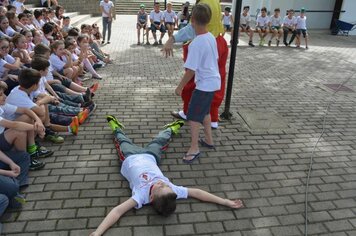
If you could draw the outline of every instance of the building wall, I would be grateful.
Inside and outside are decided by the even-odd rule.
[[[101,15],[100,14],[99,1],[97,0],[60,0],[59,3],[65,8],[67,12],[79,12],[82,14],[91,14],[95,16]]]
[[[356,1],[354,0],[344,0],[343,3],[342,10],[346,11],[344,12],[346,13],[341,13],[340,18],[340,20],[351,23],[356,24],[356,10],[355,12],[356,6]],[[356,35],[356,30],[350,32],[350,35]]]
[[[312,10],[314,11],[323,10],[332,11],[334,10],[335,0],[287,0],[289,1],[283,0],[243,0],[243,6],[248,5],[250,6],[250,15],[256,15],[257,10],[265,6],[270,13],[273,14],[273,9],[277,8],[277,7],[281,9],[281,13],[282,15],[286,14],[287,9],[291,8],[295,10],[300,10],[303,6],[308,11]],[[309,29],[328,29],[330,26],[332,16],[332,12],[325,13],[311,12],[307,12],[307,24]],[[355,5],[356,1],[354,0],[344,0],[347,1],[354,2],[351,4]]]

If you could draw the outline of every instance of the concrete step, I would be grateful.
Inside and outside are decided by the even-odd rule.
[[[84,15],[78,15],[72,18],[71,19],[71,25],[75,27],[78,27],[79,28],[82,23],[91,18],[91,15],[87,14],[82,14]]]
[[[82,24],[86,24],[90,25],[95,24],[99,24],[97,25],[101,28],[99,29],[102,30],[101,24],[98,23],[101,23],[101,19],[103,18],[99,17],[91,17],[81,23]],[[80,28],[80,25],[79,26]]]

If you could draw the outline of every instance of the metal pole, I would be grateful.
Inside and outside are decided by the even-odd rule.
[[[235,65],[236,53],[238,41],[238,37],[240,21],[240,17],[242,5],[242,0],[236,0],[236,5],[234,13],[234,21],[232,42],[231,51],[230,62],[229,67],[228,80],[226,92],[225,105],[225,109],[223,113],[221,114],[221,118],[228,120],[230,120],[232,116],[230,112],[231,97],[232,93],[233,80]]]

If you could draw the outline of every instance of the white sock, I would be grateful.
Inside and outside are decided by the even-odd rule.
[[[218,128],[218,122],[211,122],[211,127],[214,128]]]

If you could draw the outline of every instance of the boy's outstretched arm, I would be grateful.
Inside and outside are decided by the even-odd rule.
[[[203,190],[195,188],[188,188],[188,196],[206,202],[216,203],[217,204],[226,206],[232,208],[242,208],[244,207],[243,203],[240,199],[232,200],[228,199],[224,199],[215,195]]]
[[[136,201],[131,198],[112,209],[110,212],[101,223],[95,232],[91,233],[90,236],[99,236],[101,235],[107,230],[120,219],[120,217],[124,214],[129,210],[133,208],[137,205]]]

